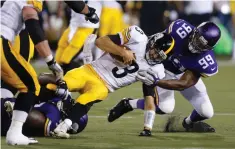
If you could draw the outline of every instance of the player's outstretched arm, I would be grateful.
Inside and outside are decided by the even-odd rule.
[[[23,20],[24,18],[26,28],[40,56],[44,58],[47,63],[49,68],[55,75],[57,80],[59,80],[63,78],[63,71],[60,66],[56,63],[52,55],[48,42],[45,37],[44,33],[41,27],[40,27],[38,15],[36,9],[32,8],[32,7],[27,6],[22,9],[23,16]]]
[[[198,81],[200,77],[201,76],[194,72],[193,71],[187,70],[181,77],[179,80],[174,79],[170,80],[159,80],[156,85],[162,88],[172,90],[178,90],[180,91],[188,88],[196,84]]]
[[[137,79],[138,80],[149,86],[153,87],[158,86],[165,89],[174,90],[178,90],[180,91],[188,88],[196,84],[198,81],[200,77],[200,75],[195,72],[188,70],[183,74],[179,80],[175,79],[169,80],[159,80],[162,79],[152,70],[150,69],[145,72],[138,72]]]

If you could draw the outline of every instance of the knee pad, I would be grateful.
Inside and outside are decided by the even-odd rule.
[[[159,112],[160,111],[164,114],[169,114],[173,112],[174,108],[174,106],[168,106],[170,107],[165,106],[161,106],[157,108],[159,108]],[[156,112],[157,114],[157,109]]]
[[[162,102],[160,100],[158,107],[160,110],[166,114],[169,114],[173,112],[175,104],[175,100],[174,99],[172,100],[166,100]]]
[[[197,111],[200,115],[208,119],[213,117],[214,113],[213,107],[211,103],[209,102],[205,102],[201,104],[201,110],[199,111]]]

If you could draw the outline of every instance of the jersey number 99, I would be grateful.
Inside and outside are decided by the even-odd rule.
[[[212,55],[206,55],[206,56],[199,60],[198,63],[203,67],[201,68],[205,69],[210,65],[214,64],[215,63],[212,57],[210,56]]]
[[[184,39],[192,30],[192,28],[185,23],[183,23],[183,25],[176,30],[177,34],[182,38],[180,39]]]

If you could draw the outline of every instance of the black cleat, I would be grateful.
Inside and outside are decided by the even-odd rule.
[[[211,127],[210,125],[206,123],[201,121],[190,124],[187,124],[185,121],[186,118],[185,118],[182,123],[183,127],[185,128],[187,132],[215,132],[215,128]]]
[[[187,117],[185,117],[182,123],[182,125],[188,133],[189,132],[190,132],[191,129],[193,129],[193,124],[195,123],[187,124],[185,120],[186,120]]]
[[[138,135],[141,136],[148,136],[146,137],[152,136],[151,131],[146,129],[145,129]]]
[[[133,110],[133,109],[129,103],[129,100],[133,100],[130,98],[125,99],[124,97],[124,99],[120,101],[117,105],[110,110],[108,117],[108,121],[111,122],[112,122],[120,117],[124,114],[129,112]]]

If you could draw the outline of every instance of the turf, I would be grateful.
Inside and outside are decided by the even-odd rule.
[[[6,145],[4,136],[1,140],[2,142],[1,149],[11,149],[15,148],[30,149],[106,149],[180,149],[218,149],[235,148],[235,86],[234,88],[235,81],[233,77],[235,76],[235,71],[234,66],[221,66],[218,74],[210,78],[204,80],[209,94],[214,107],[215,115],[212,119],[207,121],[211,125],[216,128],[216,133],[187,133],[183,132],[173,133],[164,133],[163,130],[168,116],[156,116],[153,132],[153,137],[144,138],[137,136],[142,129],[143,125],[143,112],[139,110],[127,114],[122,118],[112,123],[107,123],[107,116],[108,110],[118,102],[122,97],[142,97],[141,89],[141,85],[137,83],[128,87],[121,89],[114,93],[110,94],[107,100],[97,104],[92,108],[89,114],[89,123],[85,130],[80,134],[69,139],[64,139],[62,140],[50,138],[36,138],[41,142],[37,145],[32,145],[24,147],[14,147]],[[173,115],[181,115],[180,120],[185,116],[186,116],[191,112],[192,107],[180,94],[176,93],[176,105]],[[181,127],[180,121],[178,123],[178,127]]]

